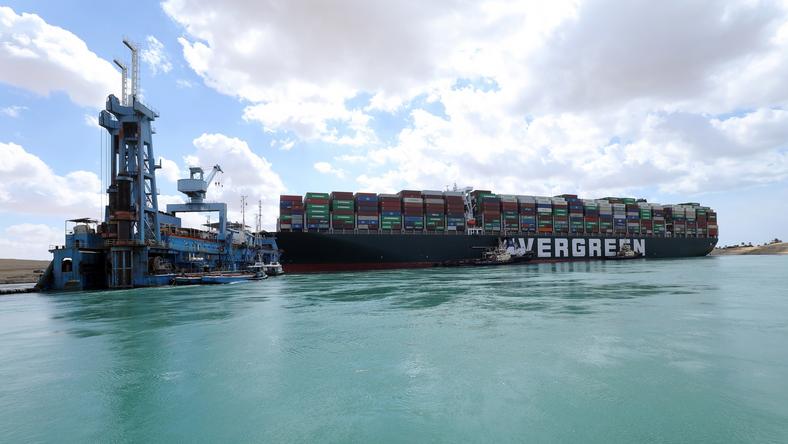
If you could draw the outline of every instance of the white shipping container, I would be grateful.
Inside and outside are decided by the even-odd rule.
[[[426,198],[425,200],[424,198],[424,202],[428,204],[437,204],[442,205],[444,204],[444,200],[441,198]]]
[[[402,201],[405,203],[419,203],[419,204],[423,203],[423,199],[419,198],[402,198]]]

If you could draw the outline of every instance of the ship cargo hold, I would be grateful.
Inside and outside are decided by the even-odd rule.
[[[491,248],[505,248],[515,256],[532,255],[535,262],[591,260],[614,256],[623,248],[629,248],[646,258],[675,258],[707,255],[716,245],[719,231],[715,211],[698,203],[666,205],[628,197],[607,197],[599,199],[583,199],[573,193],[556,196],[498,195],[489,190],[466,190],[458,191],[403,190],[397,194],[351,193],[307,193],[302,201],[308,212],[310,205],[320,205],[322,219],[314,219],[302,227],[286,223],[297,196],[280,196],[281,213],[276,239],[282,254],[281,260],[286,272],[306,272],[425,267],[464,264],[479,258],[482,251]]]

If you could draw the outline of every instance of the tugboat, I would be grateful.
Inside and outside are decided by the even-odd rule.
[[[606,260],[621,260],[638,259],[643,257],[643,254],[639,252],[635,252],[630,246],[629,244],[624,244],[615,255],[605,257]]]
[[[498,248],[491,248],[485,250],[482,254],[482,258],[476,260],[472,262],[473,265],[482,266],[503,265],[515,263],[515,259],[509,252],[504,249]]]
[[[271,276],[279,276],[285,274],[282,265],[277,261],[269,263],[258,263],[254,265],[259,264],[262,268],[266,275]]]
[[[264,269],[264,264],[257,263],[247,268],[249,270],[245,272],[226,272],[206,274],[201,277],[200,282],[202,284],[226,284],[249,281],[268,279]]]

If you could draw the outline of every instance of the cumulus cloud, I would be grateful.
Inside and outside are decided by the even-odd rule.
[[[227,202],[231,220],[241,220],[241,196],[247,196],[249,206],[256,207],[256,203],[262,200],[263,220],[263,227],[270,230],[275,229],[275,222],[278,215],[278,196],[285,192],[286,188],[279,175],[274,171],[271,163],[254,152],[244,140],[220,134],[209,134],[205,133],[193,140],[195,151],[183,160],[189,166],[201,166],[208,171],[213,165],[220,165],[224,172],[220,179],[221,187],[213,184],[209,187],[207,198],[212,201]],[[247,224],[254,220],[252,216],[255,212],[247,210]]]
[[[168,0],[162,5],[169,16],[182,25],[186,34],[180,41],[186,61],[208,86],[246,102],[243,117],[275,135],[348,146],[353,152],[337,154],[334,164],[319,166],[326,171],[355,171],[356,180],[366,189],[389,191],[405,187],[441,188],[454,182],[509,192],[553,193],[575,191],[598,195],[656,187],[666,192],[695,193],[786,180],[784,111],[788,105],[788,57],[788,15],[783,1],[714,2],[653,2],[638,0],[623,5],[609,0],[438,2],[387,2],[342,1],[323,7],[307,1],[270,2],[252,5],[240,0],[217,4],[202,0]],[[377,119],[400,127],[385,139],[370,129]]]
[[[83,121],[86,126],[93,128],[102,128],[98,123],[98,117],[94,115],[90,114],[84,114],[83,117]]]
[[[160,155],[159,159],[161,166],[161,168],[157,174],[158,177],[162,177],[166,180],[173,183],[177,182],[177,180],[185,177],[181,171],[178,165],[175,161],[168,159]]]
[[[159,73],[167,73],[171,71],[172,65],[165,51],[164,45],[155,36],[146,36],[147,47],[142,50],[140,54],[141,59],[148,65],[152,74],[155,75]]]
[[[335,176],[341,179],[345,178],[345,171],[336,168],[329,163],[323,161],[314,163],[313,168],[317,171],[323,174],[330,174]]]
[[[5,228],[0,235],[0,257],[4,258],[23,259],[42,260],[51,258],[49,251],[50,246],[57,245],[62,245],[64,241],[64,233],[63,228],[57,228],[42,224],[21,223],[12,225]]]
[[[67,217],[98,216],[101,199],[101,181],[95,173],[81,170],[70,172],[62,176],[57,174],[39,157],[26,151],[22,146],[12,143],[0,143],[0,158],[4,159],[0,166],[0,175],[4,178],[0,183],[0,211],[33,214],[61,215]]]
[[[27,110],[27,107],[23,106],[14,105],[6,107],[0,109],[0,113],[12,118],[17,118],[23,110]]]
[[[28,13],[18,14],[8,7],[0,7],[0,67],[0,81],[44,95],[57,91],[64,91],[77,104],[89,106],[100,106],[108,94],[118,89],[120,84],[120,75],[109,62],[99,57],[87,47],[84,41],[69,31],[47,23],[37,15]]]

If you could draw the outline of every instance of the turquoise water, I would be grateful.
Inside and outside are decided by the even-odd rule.
[[[0,441],[7,442],[429,442],[788,442],[788,258],[762,256],[440,269],[318,275],[292,275],[260,282],[217,287],[189,287],[57,295],[17,295],[0,297]]]

